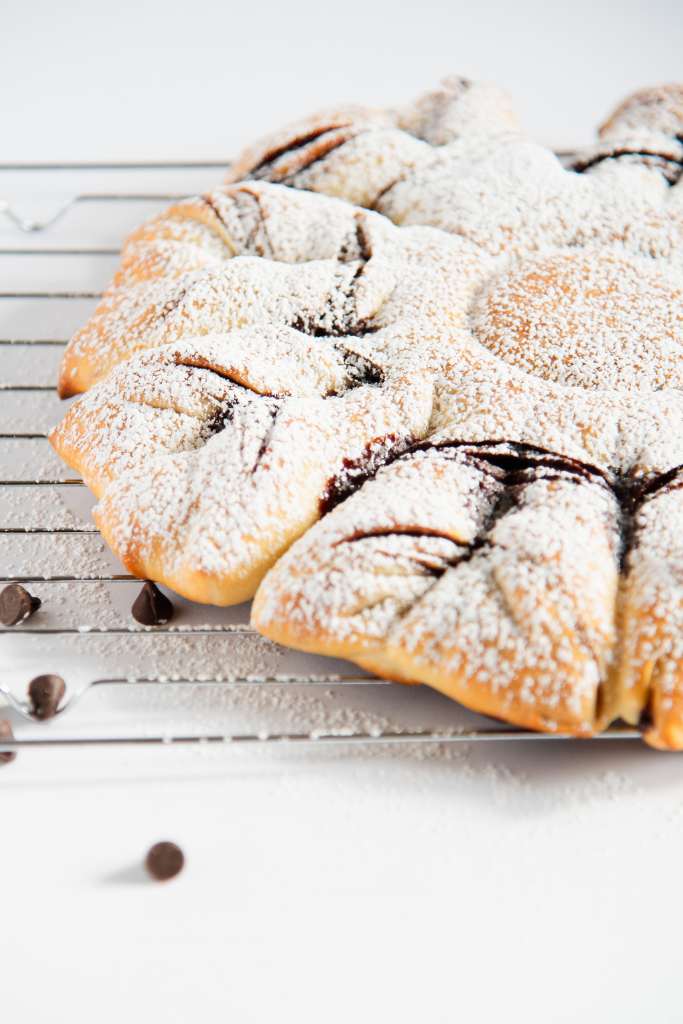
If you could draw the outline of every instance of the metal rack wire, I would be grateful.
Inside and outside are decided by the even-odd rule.
[[[15,582],[40,586],[46,595],[62,585],[86,595],[83,606],[88,609],[88,588],[105,584],[110,598],[118,589],[135,588],[135,577],[118,570],[111,557],[102,552],[97,530],[87,520],[87,493],[81,480],[73,478],[51,453],[47,441],[47,421],[58,419],[52,372],[69,333],[44,328],[46,306],[94,303],[101,297],[101,287],[37,287],[30,271],[36,259],[40,267],[58,259],[60,269],[76,261],[116,260],[119,244],[103,244],[96,217],[111,208],[161,206],[192,191],[195,181],[182,192],[126,190],[82,191],[60,201],[52,212],[41,218],[24,216],[11,200],[0,200],[7,231],[0,230],[0,261],[12,261],[22,283],[0,292],[0,433],[0,538],[5,556],[0,558],[0,585]],[[329,727],[258,729],[216,731],[208,726],[191,733],[181,728],[139,733],[127,728],[110,734],[70,733],[34,722],[24,695],[11,685],[0,684],[0,697],[5,697],[17,726],[15,739],[0,740],[0,753],[53,746],[89,748],[96,745],[237,744],[388,744],[567,739],[559,734],[539,734],[509,727],[464,713],[456,724],[441,724],[442,706],[436,708],[437,723],[420,729],[408,724],[358,726],[332,722]],[[156,652],[178,640],[224,642],[249,640],[267,645],[245,621],[222,621],[216,612],[212,622],[197,622],[198,610],[184,602],[180,621],[151,631],[138,626],[124,614],[113,613],[104,624],[85,623],[65,607],[63,591],[46,621],[0,628],[0,641],[34,644],[128,637]],[[339,673],[324,670],[329,663],[319,659],[319,674],[295,661],[297,671],[235,678],[212,678],[212,665],[190,664],[196,654],[190,647],[175,679],[162,672],[140,678],[117,674],[87,675],[68,695],[55,720],[60,722],[86,694],[108,688],[121,692],[145,685],[175,690],[207,685],[235,691],[251,687],[303,688],[321,693],[382,690],[382,701],[393,686],[338,665]],[[170,172],[207,176],[200,188],[211,186],[228,161],[165,163],[73,164],[0,164],[0,197],[5,174],[106,173],[110,175],[150,172],[157,178]],[[68,231],[54,244],[21,244],[26,236],[52,239],[73,213],[86,205],[90,211],[86,236],[70,240]],[[616,727],[603,734],[605,739],[633,739],[640,735],[635,729]],[[10,303],[21,303],[20,311],[6,327],[1,314]],[[30,569],[32,546],[41,544],[38,569]],[[81,310],[66,320],[73,328],[81,318]],[[87,570],[76,567],[85,550]],[[69,495],[78,495],[80,507],[74,510]],[[127,227],[118,225],[119,242]],[[409,688],[418,701],[418,688]],[[24,512],[17,505],[24,498]]]

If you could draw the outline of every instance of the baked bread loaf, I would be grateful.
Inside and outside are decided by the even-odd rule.
[[[105,537],[131,571],[157,579],[198,600],[229,603],[255,594],[252,622],[267,637],[304,650],[345,657],[397,681],[427,683],[474,709],[526,727],[590,736],[619,717],[642,727],[646,741],[661,748],[683,749],[683,185],[679,184],[675,90],[666,89],[661,102],[632,100],[605,126],[598,148],[565,168],[548,150],[524,139],[505,114],[480,131],[475,117],[458,118],[458,89],[450,86],[423,122],[432,126],[427,165],[405,175],[375,205],[400,223],[422,221],[448,228],[395,227],[384,216],[279,184],[242,184],[178,206],[133,237],[111,297],[67,352],[61,390],[69,394],[105,377],[73,406],[51,441],[102,498],[95,515]],[[364,114],[332,130],[354,132],[336,147],[314,130],[254,169],[262,177],[293,158],[298,169],[280,180],[300,187],[310,146],[319,146],[311,175],[335,157],[342,182],[346,145],[369,152],[383,127]],[[410,135],[406,114],[385,129]]]

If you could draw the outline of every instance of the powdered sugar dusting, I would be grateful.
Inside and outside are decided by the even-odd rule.
[[[253,174],[364,203],[409,226],[290,188],[260,183],[223,190],[169,213],[130,244],[147,245],[137,278],[134,257],[86,332],[74,341],[67,362],[83,386],[140,347],[156,349],[125,363],[79,403],[55,435],[57,447],[103,495],[96,516],[107,538],[128,566],[205,600],[242,600],[279,557],[256,596],[253,621],[269,636],[295,646],[347,657],[390,676],[425,681],[475,708],[531,727],[588,734],[620,714],[636,722],[645,707],[655,718],[650,741],[680,746],[678,648],[663,624],[665,604],[683,604],[672,531],[678,528],[679,467],[683,466],[683,399],[678,355],[683,337],[683,192],[676,182],[680,143],[657,125],[628,124],[633,138],[567,169],[549,151],[522,138],[504,110],[497,119],[485,94],[455,81],[410,113],[345,116],[261,148]],[[316,526],[323,499],[337,477],[353,495]],[[202,257],[195,253],[206,230],[213,236]]]
[[[187,595],[222,602],[246,599],[272,561],[317,518],[329,488],[361,467],[400,451],[428,430],[432,409],[434,369],[465,315],[462,293],[471,271],[454,278],[451,267],[462,243],[427,228],[400,231],[377,215],[361,213],[332,200],[267,185],[218,192],[207,198],[210,210],[242,245],[238,229],[246,216],[250,245],[268,255],[231,256],[189,276],[159,276],[120,290],[152,297],[163,314],[147,314],[147,327],[131,334],[135,346],[153,349],[126,362],[76,403],[52,437],[53,443],[103,499],[94,514],[108,541],[130,570],[165,581]],[[88,359],[105,365],[123,355],[118,319],[112,328],[118,348],[99,338]],[[83,337],[74,342],[67,357],[79,368]]]

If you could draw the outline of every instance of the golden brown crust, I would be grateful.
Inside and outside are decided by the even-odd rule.
[[[395,679],[425,682],[472,709],[529,728],[588,736],[601,726],[601,684],[608,671],[614,646],[617,584],[617,508],[615,499],[600,481],[532,468],[522,483],[463,451],[430,450],[402,456],[298,542],[269,573],[255,597],[252,618],[258,629],[270,638],[290,646],[351,659]]]
[[[637,515],[638,542],[631,551],[623,584],[621,615],[621,632],[623,637],[619,670],[620,716],[628,722],[642,725],[646,742],[663,749],[683,749],[683,564],[683,542],[680,529],[683,501],[680,474],[645,498]]]
[[[123,244],[120,266],[89,321],[75,333],[67,348],[60,367],[58,390],[60,397],[67,398],[86,390],[122,359],[145,346],[145,333],[155,326],[163,307],[163,295],[168,295],[171,282],[182,280],[185,276],[210,267],[235,254],[236,248],[212,206],[203,200],[197,199],[174,204],[163,214],[135,230]]]

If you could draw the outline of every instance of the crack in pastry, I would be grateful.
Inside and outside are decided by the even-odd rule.
[[[323,306],[311,316],[305,318],[299,315],[290,323],[293,328],[314,337],[328,337],[339,338],[371,334],[379,329],[369,318],[361,316],[358,311],[358,294],[362,286],[361,280],[369,265],[373,255],[372,243],[361,216],[356,216],[354,228],[348,237],[344,239],[338,254],[338,263],[331,292]]]
[[[358,316],[355,294],[365,266],[365,262],[357,261],[353,263],[346,261],[340,263],[331,282],[331,292],[322,306],[307,316],[296,315],[291,322],[291,326],[302,333],[321,338],[341,338],[372,333],[372,325]]]
[[[345,457],[338,472],[326,481],[318,503],[321,517],[327,514],[353,492],[360,485],[374,476],[378,469],[389,464],[396,457],[412,445],[412,439],[391,433],[381,437],[376,437],[367,442],[360,455],[354,458]]]
[[[587,173],[605,161],[618,160],[623,160],[658,170],[670,186],[677,184],[683,174],[683,158],[670,157],[660,153],[642,149],[624,148],[609,148],[604,151],[581,157],[570,164],[571,169],[579,173]]]
[[[544,468],[581,476],[588,479],[595,476],[605,479],[607,474],[595,466],[560,454],[539,446],[503,439],[493,439],[481,441],[468,441],[461,439],[428,441],[416,443],[415,450],[426,450],[437,447],[440,453],[452,448],[479,462],[483,462],[502,470],[509,476],[515,475],[529,469]]]
[[[234,205],[242,230],[242,242],[240,247],[243,251],[252,252],[259,256],[272,258],[272,246],[267,232],[266,221],[260,206],[257,194],[244,190],[234,195]],[[232,226],[225,218],[221,206],[212,195],[208,194],[201,197],[203,202],[212,210],[218,221],[225,229],[226,235],[229,239]],[[233,244],[233,256],[238,254],[239,248]]]
[[[352,130],[341,130],[325,134],[318,139],[312,153],[308,154],[306,158],[295,163],[302,164],[306,171],[309,171],[351,140],[356,133]],[[286,161],[288,170],[279,176],[279,180],[284,184],[290,184],[296,177],[299,171],[299,166],[291,167],[290,161]],[[264,173],[263,177],[269,180],[275,180],[275,177]],[[287,156],[291,156],[291,149],[287,151]]]
[[[384,374],[381,367],[366,357],[345,347],[341,344],[336,344],[336,348],[340,352],[348,377],[351,386],[381,386],[384,380]]]
[[[333,125],[312,132],[282,145],[267,153],[263,158],[252,170],[250,176],[255,179],[264,178],[281,183],[285,183],[302,168],[311,166],[350,139],[354,133],[349,125]]]

